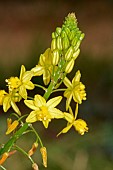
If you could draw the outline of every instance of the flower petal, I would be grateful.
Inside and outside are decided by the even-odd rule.
[[[24,74],[26,70],[24,65],[21,66],[20,76],[20,80],[22,80],[23,74]]]
[[[35,94],[34,101],[35,106],[40,107],[46,105],[46,101],[42,96],[37,94],[36,96]]]
[[[70,123],[72,123],[74,120],[74,118],[72,114],[64,112],[64,116],[66,120]]]
[[[62,100],[62,96],[57,96],[59,97],[55,97],[51,99],[49,101],[48,100],[46,105],[50,108],[53,108],[57,106],[61,101]]]
[[[11,99],[10,95],[8,95],[4,97],[3,104],[3,108],[4,112],[8,112],[7,111],[11,106]]]
[[[19,89],[19,94],[20,94],[22,98],[27,99],[27,91],[24,85],[21,85]]]
[[[26,119],[27,124],[28,123],[32,123],[37,121],[37,111],[32,111],[28,116]]]
[[[30,81],[33,76],[33,72],[31,71],[27,71],[23,74],[22,81],[23,82]]]
[[[33,100],[24,100],[25,105],[31,109],[34,110],[38,110],[38,109],[35,105]]]
[[[34,85],[31,81],[27,81],[29,82],[24,83],[24,85],[26,89],[30,90],[34,89],[35,86]]]
[[[66,76],[63,81],[64,85],[65,83],[65,86],[69,87],[72,87],[72,85],[70,81]]]
[[[20,116],[21,116],[21,113],[18,107],[14,101],[12,99],[11,101],[11,105],[15,112]]]
[[[70,124],[62,130],[57,136],[58,136],[62,133],[67,133],[72,126],[72,124]]]
[[[61,118],[65,117],[64,116],[63,112],[56,108],[48,108],[48,110],[52,117],[57,119]]]
[[[40,65],[38,65],[31,70],[32,72],[33,70],[34,76],[41,76],[43,74],[44,70],[44,68]]]
[[[48,70],[44,70],[43,77],[43,81],[45,85],[49,85],[48,84],[50,81],[50,71]]]

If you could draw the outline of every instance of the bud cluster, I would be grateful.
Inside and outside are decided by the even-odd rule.
[[[79,47],[81,42],[84,37],[84,33],[81,32],[77,26],[77,21],[74,13],[70,13],[65,19],[65,21],[62,27],[63,28],[57,27],[55,31],[55,32],[52,33],[51,49],[52,53],[52,61],[53,65],[57,65],[58,64],[60,59],[62,58],[65,59],[65,70],[63,70],[67,73],[70,73],[72,70],[74,66],[74,62],[75,60],[78,56],[80,52],[80,51]]]

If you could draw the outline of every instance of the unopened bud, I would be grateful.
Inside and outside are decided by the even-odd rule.
[[[65,60],[68,60],[66,61],[70,60],[73,55],[73,47],[71,46],[67,51],[65,55]]]
[[[74,60],[77,58],[80,52],[80,49],[79,49],[73,53],[73,56]]]
[[[58,36],[57,39],[57,48],[60,50],[62,50],[62,40],[60,36]]]
[[[53,40],[52,38],[51,46],[51,50],[53,50],[57,48],[56,43],[56,38],[54,38]]]
[[[67,49],[69,46],[69,41],[67,36],[63,38],[62,39],[62,44],[63,50]]]
[[[66,73],[70,73],[72,70],[74,66],[74,59],[72,58],[67,64],[66,69],[65,67],[65,71]]]
[[[58,49],[54,49],[56,50],[53,50],[52,63],[53,65],[57,65],[59,60],[59,53]]]
[[[56,32],[59,36],[61,33],[62,29],[59,27],[56,28]]]

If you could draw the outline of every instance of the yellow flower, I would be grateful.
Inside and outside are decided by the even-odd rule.
[[[51,49],[49,48],[44,52],[45,53],[40,55],[38,66],[37,64],[36,67],[35,67],[31,70],[33,71],[35,76],[39,76],[43,74],[43,80],[45,85],[46,85],[50,82],[53,65],[52,67],[52,56]]]
[[[24,65],[22,65],[21,68],[20,74],[20,78],[21,84],[19,88],[19,94],[23,97],[21,98],[27,99],[27,90],[26,89],[30,90],[34,89],[34,84],[29,80],[31,80],[33,76],[33,72],[31,71],[26,71]]]
[[[21,115],[21,113],[17,105],[16,106],[16,102],[18,102],[23,98],[16,92],[15,88],[14,90],[9,92],[9,95],[8,93],[4,96],[3,101],[3,108],[4,112],[7,112],[10,107],[12,106],[12,107],[17,114],[20,115]]]
[[[26,122],[31,123],[38,121],[42,121],[43,124],[45,128],[48,128],[49,123],[51,120],[52,119],[57,118],[55,119],[63,118],[64,115],[59,109],[55,108],[60,102],[62,100],[62,96],[55,97],[46,102],[46,100],[41,96],[37,94],[36,96],[35,94],[34,100],[26,100],[24,101],[27,106],[33,110],[28,116],[26,120]]]
[[[73,124],[76,130],[76,132],[77,130],[79,134],[84,135],[85,132],[88,132],[88,128],[86,122],[85,121],[81,119],[77,119],[74,123],[75,124]]]
[[[6,94],[5,90],[0,90],[0,105],[4,104],[3,103],[3,100],[5,96],[7,93]]]
[[[8,79],[6,79],[7,84],[8,82],[9,91],[13,91],[11,90],[16,89],[21,85],[21,82],[19,78],[17,77],[11,77]]]
[[[75,111],[75,116],[74,116],[72,111],[70,107],[69,106],[70,113],[64,112],[64,117],[67,121],[68,123],[66,127],[56,136],[58,136],[62,133],[67,133],[72,126],[74,126],[75,130],[78,131],[79,134],[84,135],[85,132],[89,132],[88,131],[87,123],[83,120],[81,119],[77,119],[76,121],[76,117],[78,113],[78,103]]]
[[[67,98],[66,103],[66,110],[68,110],[70,103],[72,99],[73,96],[74,101],[80,104],[82,103],[82,100],[86,100],[86,98],[85,85],[84,85],[80,82],[80,78],[81,76],[80,71],[77,71],[75,76],[72,80],[72,84],[70,81],[67,77],[65,77],[63,83],[64,81],[64,83],[67,87],[67,88],[64,93],[64,96]]]

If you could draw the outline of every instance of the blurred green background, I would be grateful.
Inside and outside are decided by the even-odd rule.
[[[19,74],[21,64],[24,64],[28,70],[37,64],[39,55],[44,52],[46,48],[50,47],[51,38],[51,34],[57,26],[61,26],[64,19],[68,13],[75,12],[78,20],[79,27],[85,34],[85,38],[82,43],[80,56],[76,61],[74,71],[81,70],[82,76],[82,82],[86,85],[87,95],[87,100],[80,106],[79,113],[80,111],[79,117],[84,119],[87,121],[89,128],[89,132],[83,136],[81,136],[71,129],[68,134],[62,135],[57,138],[56,135],[65,125],[65,121],[53,121],[50,125],[48,130],[45,130],[41,124],[35,124],[36,128],[41,136],[48,151],[48,170],[113,170],[113,108],[112,110],[113,102],[113,19],[113,0],[95,0],[97,1],[89,0],[51,0],[47,1],[39,0],[20,0],[12,1],[8,0],[4,1],[0,0],[0,87],[2,90],[5,86],[5,79]],[[31,170],[31,165],[28,159],[20,153],[17,153],[6,161],[6,166],[7,170],[13,169],[18,170]],[[2,134],[6,132],[6,120],[8,113],[4,114],[2,108],[0,110],[0,143],[4,142],[9,138]],[[31,135],[29,136],[23,137],[17,142],[20,146],[25,147],[26,150],[29,150],[35,137]],[[39,165],[40,170],[44,170],[39,152],[38,150],[34,158]]]

